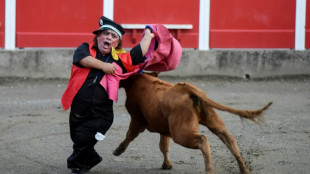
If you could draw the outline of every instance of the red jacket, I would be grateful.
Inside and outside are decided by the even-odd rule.
[[[72,103],[75,96],[85,81],[91,69],[92,68],[81,68],[77,66],[73,65],[71,71],[71,76],[67,87],[63,95],[62,94],[61,102],[64,109],[67,110],[69,109]],[[120,59],[122,63],[128,72],[132,72],[137,66],[132,65],[132,60],[130,54],[131,53],[125,53],[121,54],[117,54]],[[92,57],[96,57],[96,49],[92,47],[94,45],[90,45],[89,49]]]

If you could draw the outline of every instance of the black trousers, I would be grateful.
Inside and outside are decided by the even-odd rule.
[[[68,168],[85,168],[85,166],[91,165],[92,162],[97,160],[100,157],[95,150],[94,147],[97,142],[95,135],[98,131],[104,135],[111,126],[113,122],[113,101],[109,102],[102,105],[94,106],[89,108],[89,110],[86,115],[79,115],[79,113],[75,113],[79,110],[72,104],[69,121],[70,127],[70,134],[73,144],[73,152],[71,156],[67,159]]]

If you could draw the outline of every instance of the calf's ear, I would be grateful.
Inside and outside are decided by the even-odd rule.
[[[160,72],[152,72],[152,76],[157,77],[158,77],[159,73]]]
[[[143,72],[146,74],[154,77],[158,77],[159,72]]]

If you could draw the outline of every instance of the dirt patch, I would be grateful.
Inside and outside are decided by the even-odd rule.
[[[309,172],[310,152],[310,77],[304,77],[296,78],[248,80],[225,78],[189,78],[185,79],[169,78],[164,78],[174,83],[184,81],[191,82],[206,92],[211,99],[223,104],[242,109],[258,109],[270,101],[274,103],[265,114],[265,124],[257,125],[247,120],[241,121],[239,117],[225,112],[217,111],[224,122],[228,130],[235,138],[245,162],[252,173],[260,174],[271,173],[305,173]],[[58,174],[71,173],[66,167],[66,160],[72,151],[72,143],[69,136],[68,111],[63,111],[60,104],[60,98],[67,84],[67,80],[57,79],[15,79],[8,78],[0,80],[0,162],[1,173]],[[160,169],[163,160],[162,155],[158,147],[159,141],[159,135],[146,131],[138,136],[129,146],[126,152],[119,157],[113,156],[112,152],[124,138],[129,124],[130,118],[123,105],[125,100],[124,90],[120,90],[119,97],[119,102],[114,105],[115,120],[104,141],[97,144],[96,149],[103,158],[103,162],[89,172],[94,174],[109,173],[165,173],[169,174],[184,173],[204,173],[203,157],[199,150],[188,149],[176,144],[171,139],[170,156],[174,166],[171,170],[164,170]],[[235,159],[222,142],[206,128],[201,126],[200,133],[205,134],[210,142],[213,163],[216,173],[240,173]]]

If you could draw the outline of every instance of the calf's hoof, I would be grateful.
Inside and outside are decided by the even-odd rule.
[[[168,170],[172,168],[173,167],[171,163],[170,161],[170,163],[164,162],[162,165],[162,169]]]
[[[113,150],[113,155],[118,156],[119,156],[123,153],[122,152],[115,150],[114,152]]]
[[[214,174],[214,169],[212,168],[210,168],[206,170],[206,174]]]
[[[239,172],[242,174],[250,174],[249,170],[246,168],[242,170]]]

